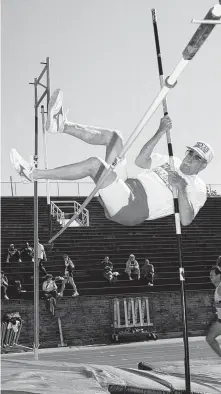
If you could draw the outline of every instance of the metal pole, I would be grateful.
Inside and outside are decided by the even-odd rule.
[[[11,188],[12,198],[14,196],[13,187],[12,180],[12,176],[10,176],[10,180]]]
[[[38,360],[39,336],[39,274],[38,251],[38,185],[37,181],[34,181],[34,354],[35,360]],[[34,151],[35,168],[39,167],[38,166],[38,108],[43,99],[47,94],[47,105],[50,98],[49,73],[48,67],[49,65],[49,58],[47,58],[45,62],[40,63],[45,65],[45,66],[39,77],[34,79],[34,83],[29,83],[34,85],[35,109],[35,153]],[[38,85],[42,86],[45,90],[39,100],[38,98]],[[43,85],[40,81],[46,71],[47,75],[47,86]]]
[[[38,257],[38,182],[34,180],[34,354],[35,360],[38,360],[39,336],[39,280]],[[35,153],[34,157],[35,161],[35,168],[39,167],[38,166],[38,111],[37,100],[38,102],[37,93],[37,87],[38,81],[36,77],[34,81],[35,97]]]
[[[43,141],[44,159],[45,165],[45,169],[48,169],[48,165],[47,148],[47,144],[45,128],[45,116],[44,105],[41,106],[42,124]],[[47,204],[48,220],[49,236],[51,236],[51,223],[50,204],[50,181],[48,180],[46,180],[46,186]]]
[[[191,393],[191,382],[190,371],[189,354],[188,333],[187,320],[186,299],[184,283],[185,278],[184,275],[183,261],[182,250],[182,241],[180,221],[179,206],[178,201],[177,190],[173,188],[173,195],[175,219],[176,231],[178,254],[179,260],[179,264],[181,292],[181,304],[182,308],[183,330],[184,350],[185,360],[184,358],[185,369],[185,375],[186,393]],[[154,33],[158,66],[159,75],[161,90],[164,85],[164,80],[162,60],[160,46],[157,23],[156,10],[152,8],[152,18]],[[175,170],[173,155],[172,143],[170,133],[168,130],[167,135],[168,152],[170,161],[171,170]],[[164,116],[168,114],[166,98],[162,102],[163,106]]]
[[[47,56],[46,61],[47,66],[46,71],[47,87],[47,110],[48,108],[49,101],[50,99],[50,94],[51,96],[50,91],[50,58],[48,57]]]
[[[193,19],[192,18],[191,23],[200,24],[214,24],[218,25],[216,24],[221,24],[221,21],[217,20],[219,21],[207,20],[201,20]]]
[[[198,28],[185,48],[182,53],[182,58],[173,71],[167,79],[166,77],[165,84],[151,105],[148,109],[139,123],[123,147],[121,151],[110,166],[108,170],[104,172],[102,176],[99,180],[95,188],[86,199],[79,209],[66,224],[57,234],[49,240],[49,244],[53,243],[70,225],[79,215],[88,204],[100,188],[102,184],[109,174],[114,170],[117,165],[122,159],[130,147],[135,141],[141,132],[155,112],[161,103],[165,98],[171,88],[175,87],[178,78],[206,40],[213,29],[215,25],[209,25],[202,24]],[[211,8],[204,19],[221,19],[221,5],[217,4],[212,9]]]
[[[50,59],[48,56],[46,59],[46,66],[47,64],[46,72],[46,76],[47,94],[47,112],[48,110],[48,106],[51,94],[50,87]],[[50,198],[49,196],[48,205],[48,218],[49,234],[50,238],[52,235],[52,220],[50,210]]]

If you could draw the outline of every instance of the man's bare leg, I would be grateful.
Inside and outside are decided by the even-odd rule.
[[[81,162],[68,165],[51,169],[39,170],[41,169],[34,169],[32,174],[34,180],[42,179],[59,180],[76,180],[84,178],[90,176],[97,185],[98,180],[99,182],[100,177],[108,166],[103,160],[97,157],[92,157],[88,159]],[[110,185],[116,178],[116,175],[113,171],[104,181],[101,187],[102,189]]]
[[[114,160],[119,154],[122,149],[123,145],[123,139],[121,134],[119,131],[97,127],[91,126],[86,126],[73,123],[66,120],[64,126],[63,134],[65,133],[75,137],[89,144],[96,145],[102,145],[106,146],[106,152],[105,159],[106,163],[111,164]]]
[[[221,349],[217,340],[216,339],[217,337],[221,335],[221,323],[217,322],[216,322],[212,324],[207,335],[206,340],[209,345],[218,356],[221,357]]]
[[[48,132],[56,134],[59,133],[65,133],[73,136],[82,140],[89,144],[96,145],[102,145],[106,146],[106,154],[105,161],[109,164],[113,162],[116,157],[119,153],[123,146],[122,137],[118,131],[104,128],[89,126],[85,126],[74,123],[68,121],[64,112],[62,103],[63,99],[63,94],[60,89],[56,89],[53,93],[50,99],[48,107],[48,114],[46,123],[45,127]]]

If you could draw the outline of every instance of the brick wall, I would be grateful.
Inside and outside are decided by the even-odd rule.
[[[70,345],[82,345],[96,343],[109,343],[112,331],[111,327],[113,316],[113,296],[94,296],[92,297],[83,296],[72,299],[68,298],[59,299],[57,303],[56,317],[53,317],[45,308],[44,301],[40,301],[40,347],[58,346],[59,340],[59,332],[58,328],[57,317],[60,316],[62,324],[64,340]],[[150,312],[150,319],[154,326],[160,338],[182,336],[181,296],[179,292],[161,292],[159,293],[148,293]],[[213,316],[214,312],[211,307],[213,300],[213,291],[207,290],[203,291],[186,291],[187,303],[188,327],[190,335],[204,335]],[[19,311],[24,322],[20,338],[20,343],[32,346],[33,340],[33,306],[32,301],[26,300],[11,300],[2,302],[2,316],[7,312]],[[141,297],[141,293],[137,296]],[[122,298],[121,294],[118,298]]]

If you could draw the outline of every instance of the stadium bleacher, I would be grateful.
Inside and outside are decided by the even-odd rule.
[[[175,227],[173,216],[153,221],[147,221],[139,226],[127,227],[111,222],[105,218],[103,210],[95,196],[88,206],[90,217],[90,227],[75,227],[69,228],[56,240],[52,250],[46,247],[47,261],[44,265],[48,272],[54,276],[63,275],[64,268],[62,256],[65,252],[71,257],[76,267],[75,281],[80,295],[85,295],[141,293],[149,291],[153,292],[179,289],[179,269]],[[207,199],[206,203],[190,226],[182,228],[183,250],[183,262],[186,278],[186,286],[187,290],[198,289],[212,289],[209,279],[209,269],[215,263],[216,259],[221,252],[221,197],[213,197]],[[33,298],[33,282],[29,279],[33,272],[33,264],[21,263],[6,263],[7,249],[10,243],[14,243],[17,248],[21,250],[27,240],[32,247],[34,242],[33,207],[34,202],[33,197],[1,197],[1,227],[1,254],[2,268],[11,283],[19,274],[23,279],[23,287],[28,291],[22,295],[26,298]],[[110,286],[102,276],[101,262],[105,255],[109,256],[114,265],[114,270],[123,275],[128,255],[134,253],[142,268],[146,256],[155,267],[155,276],[154,285],[151,289],[142,282],[136,281],[130,281],[122,275],[115,286]],[[41,243],[47,243],[49,239],[47,202],[45,197],[39,197],[39,238]],[[53,235],[59,230],[60,226],[53,218]],[[63,296],[69,296],[73,293],[67,287]],[[80,203],[84,202],[84,197],[72,198]],[[61,200],[70,200],[70,197],[60,197]]]

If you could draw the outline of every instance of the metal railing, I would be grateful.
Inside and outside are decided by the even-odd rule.
[[[51,201],[51,215],[56,218],[56,219],[62,226],[62,227],[66,224],[65,213],[62,209],[66,208],[64,209],[70,208],[71,210],[70,214],[72,215],[77,212],[78,212],[81,206],[77,201],[72,200],[68,200],[62,201],[63,200],[59,200],[57,201]],[[81,226],[85,226],[83,227],[89,226],[89,211],[85,207],[76,220],[76,222]]]
[[[221,196],[221,184],[207,184],[207,194],[210,198],[211,197]]]
[[[89,213],[88,209],[84,208],[83,210],[78,217],[78,219],[81,223],[82,226],[89,226]],[[80,204],[76,201],[74,201],[74,213],[78,212],[81,206],[81,204]]]
[[[65,219],[64,212],[62,212],[60,208],[52,201],[51,202],[51,214],[54,218],[56,215],[56,219],[63,227],[65,224]]]
[[[91,182],[82,182],[70,181],[66,182],[58,181],[60,182],[54,181],[50,181],[49,187],[50,189],[50,196],[54,197],[65,196],[71,196],[69,197],[77,196],[77,197],[89,195],[93,189],[95,185]],[[34,192],[32,183],[26,184],[21,182],[17,182],[10,180],[12,181],[1,181],[1,196],[15,196],[13,197],[22,196],[33,196]],[[38,196],[47,196],[47,183],[44,181],[38,181]]]
[[[49,185],[50,189],[50,194],[52,197],[67,196],[77,196],[75,197],[88,196],[94,188],[94,183],[90,182],[80,182],[72,181],[66,182],[58,181],[51,181]],[[33,184],[25,184],[21,182],[14,182],[11,177],[9,181],[1,181],[1,196],[33,196]],[[209,197],[221,196],[221,184],[207,184],[207,189]],[[46,196],[46,187],[47,185],[45,181],[38,181],[39,191],[38,196]]]

